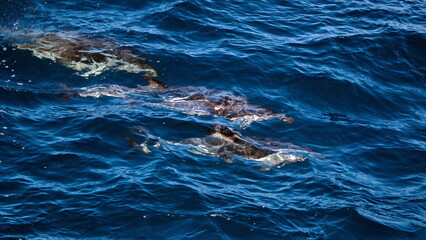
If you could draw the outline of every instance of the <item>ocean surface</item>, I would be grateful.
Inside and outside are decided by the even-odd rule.
[[[338,1],[296,0],[219,1],[183,0],[72,0],[0,0],[0,239],[426,239],[426,2],[422,0],[382,0]],[[71,34],[129,49],[157,70],[159,80],[170,86],[183,86],[183,93],[189,89],[214,89],[225,95],[239,96],[251,103],[294,118],[293,124],[286,124],[278,119],[254,122],[245,126],[220,116],[200,116],[164,107],[151,107],[140,102],[153,100],[141,93],[135,101],[132,96],[73,97],[72,93],[99,86],[113,86],[122,90],[148,85],[142,74],[109,69],[96,76],[82,77],[73,69],[55,61],[35,57],[31,52],[16,48],[16,36],[32,32]],[[181,143],[194,138],[203,139],[211,135],[206,129],[216,125],[226,126],[242,136],[294,144],[312,152],[305,160],[272,167],[245,157],[202,154]],[[166,147],[157,147],[160,141]]]

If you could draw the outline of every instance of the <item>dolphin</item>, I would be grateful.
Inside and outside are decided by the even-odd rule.
[[[243,127],[249,125],[253,122],[258,121],[263,121],[272,120],[273,118],[277,118],[288,124],[293,123],[293,118],[289,117],[282,113],[276,113],[268,109],[261,106],[249,103],[247,99],[228,92],[209,89],[203,93],[195,93],[188,96],[181,96],[169,98],[162,104],[165,106],[191,114],[191,113],[201,115],[212,115],[216,117],[223,117],[238,123]]]
[[[149,146],[170,151],[166,146],[182,146],[187,147],[190,152],[201,155],[219,157],[228,162],[232,162],[237,157],[254,161],[266,166],[280,168],[286,164],[303,161],[313,154],[318,154],[304,147],[287,142],[283,142],[275,139],[265,139],[245,136],[238,132],[228,127],[220,125],[216,125],[212,128],[207,128],[210,135],[198,138],[190,138],[179,141],[165,141],[157,137],[153,136],[143,127],[134,127],[131,131],[132,133],[146,138],[142,144],[138,144],[131,138],[126,136],[127,141],[133,149],[146,153],[150,153]]]
[[[191,115],[222,117],[237,123],[243,128],[256,121],[265,121],[277,118],[288,124],[293,123],[293,118],[289,117],[282,113],[276,113],[259,105],[251,104],[248,100],[243,97],[227,91],[211,89],[205,87],[187,86],[176,86],[170,87],[155,79],[151,78],[145,77],[149,85],[132,88],[116,85],[103,85],[91,87],[85,87],[78,90],[73,96],[98,98],[101,97],[117,97],[131,100],[133,104],[138,102],[143,106],[147,106],[168,109]]]
[[[35,56],[41,59],[49,59],[77,71],[77,75],[84,77],[94,76],[99,75],[105,71],[110,70],[123,70],[132,73],[145,73],[145,76],[154,77],[159,76],[155,69],[147,63],[147,60],[133,53],[128,49],[119,46],[111,41],[107,41],[99,39],[93,39],[74,32],[64,32],[46,33],[30,32],[13,37],[14,45],[17,49],[24,50],[28,50]]]

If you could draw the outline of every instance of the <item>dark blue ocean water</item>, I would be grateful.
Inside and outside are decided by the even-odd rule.
[[[0,0],[1,27],[0,72],[0,238],[21,239],[426,239],[426,2],[422,0],[385,0],[335,1],[298,0],[218,1],[184,0],[153,1],[83,0],[67,1],[39,0]],[[76,88],[113,84],[130,87],[147,84],[140,75],[119,71],[108,71],[96,77],[82,78],[71,69],[50,60],[35,58],[29,51],[17,50],[7,38],[11,33],[24,31],[59,32],[76,32],[95,39],[108,38],[146,58],[161,75],[160,80],[171,86],[194,86],[227,91],[247,98],[250,102],[293,117],[295,121],[290,126],[278,120],[255,122],[245,129],[225,119],[190,115],[166,109],[149,109],[118,97],[61,99],[64,93],[57,81]],[[125,138],[135,126],[142,126],[157,138],[172,141],[208,135],[204,128],[218,123],[227,124],[246,136],[275,139],[300,145],[319,153],[303,161],[263,171],[256,162],[240,158],[230,163],[222,158],[195,154],[177,145],[168,150],[154,148],[147,154],[132,150]]]

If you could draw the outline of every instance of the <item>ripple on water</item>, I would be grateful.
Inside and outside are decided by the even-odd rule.
[[[355,2],[262,0],[258,1],[130,1],[92,0],[66,1],[12,0],[0,5],[0,177],[0,235],[6,238],[41,239],[105,238],[278,239],[423,239],[425,234],[425,152],[425,75],[425,5],[423,1],[359,1]],[[19,33],[38,32],[74,32],[95,39],[110,39],[118,46],[132,51],[136,56],[145,57],[168,86],[183,86],[184,92],[190,89],[213,89],[243,97],[252,103],[295,118],[293,125],[286,125],[279,121],[253,122],[246,130],[224,118],[189,115],[182,112],[139,104],[150,99],[147,95],[118,98],[107,96],[96,98],[73,97],[71,93],[93,87],[118,85],[122,90],[148,84],[140,75],[111,69],[87,78],[76,75],[74,70],[50,60],[37,58],[29,51],[16,49],[8,38]],[[219,123],[240,132],[242,136],[276,139],[306,147],[320,153],[303,161],[264,171],[259,165],[238,156],[233,160],[191,153],[186,146],[170,144],[192,138],[203,139],[210,135],[205,129]],[[163,148],[151,147],[151,153],[143,154],[125,138],[134,137],[134,142],[155,145],[156,141],[171,141]],[[150,137],[130,132],[139,128],[147,129]],[[161,102],[166,95],[157,94],[154,101]]]

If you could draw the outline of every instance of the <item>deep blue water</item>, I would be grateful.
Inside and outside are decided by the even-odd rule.
[[[0,237],[14,239],[342,239],[426,239],[426,2],[422,0],[396,0],[326,1],[306,0],[210,1],[188,0],[151,1],[85,0],[67,1],[37,0],[1,0],[0,98]],[[113,84],[131,87],[147,84],[140,75],[119,71],[108,71],[96,77],[82,78],[73,70],[50,60],[36,58],[27,51],[16,49],[7,38],[13,31],[36,31],[47,32],[77,32],[95,39],[108,38],[146,58],[161,75],[160,80],[171,86],[196,86],[228,91],[246,97],[250,102],[293,117],[295,121],[290,126],[278,120],[255,122],[245,129],[223,118],[195,116],[165,109],[149,109],[120,98],[81,98],[61,99],[64,93],[57,82],[76,88]],[[275,139],[300,145],[319,153],[303,161],[262,172],[257,162],[238,158],[231,164],[220,157],[197,155],[180,146],[167,150],[152,148],[149,154],[132,150],[125,138],[134,126],[143,126],[158,138],[171,141],[208,135],[204,128],[218,123],[227,124],[247,136]]]

